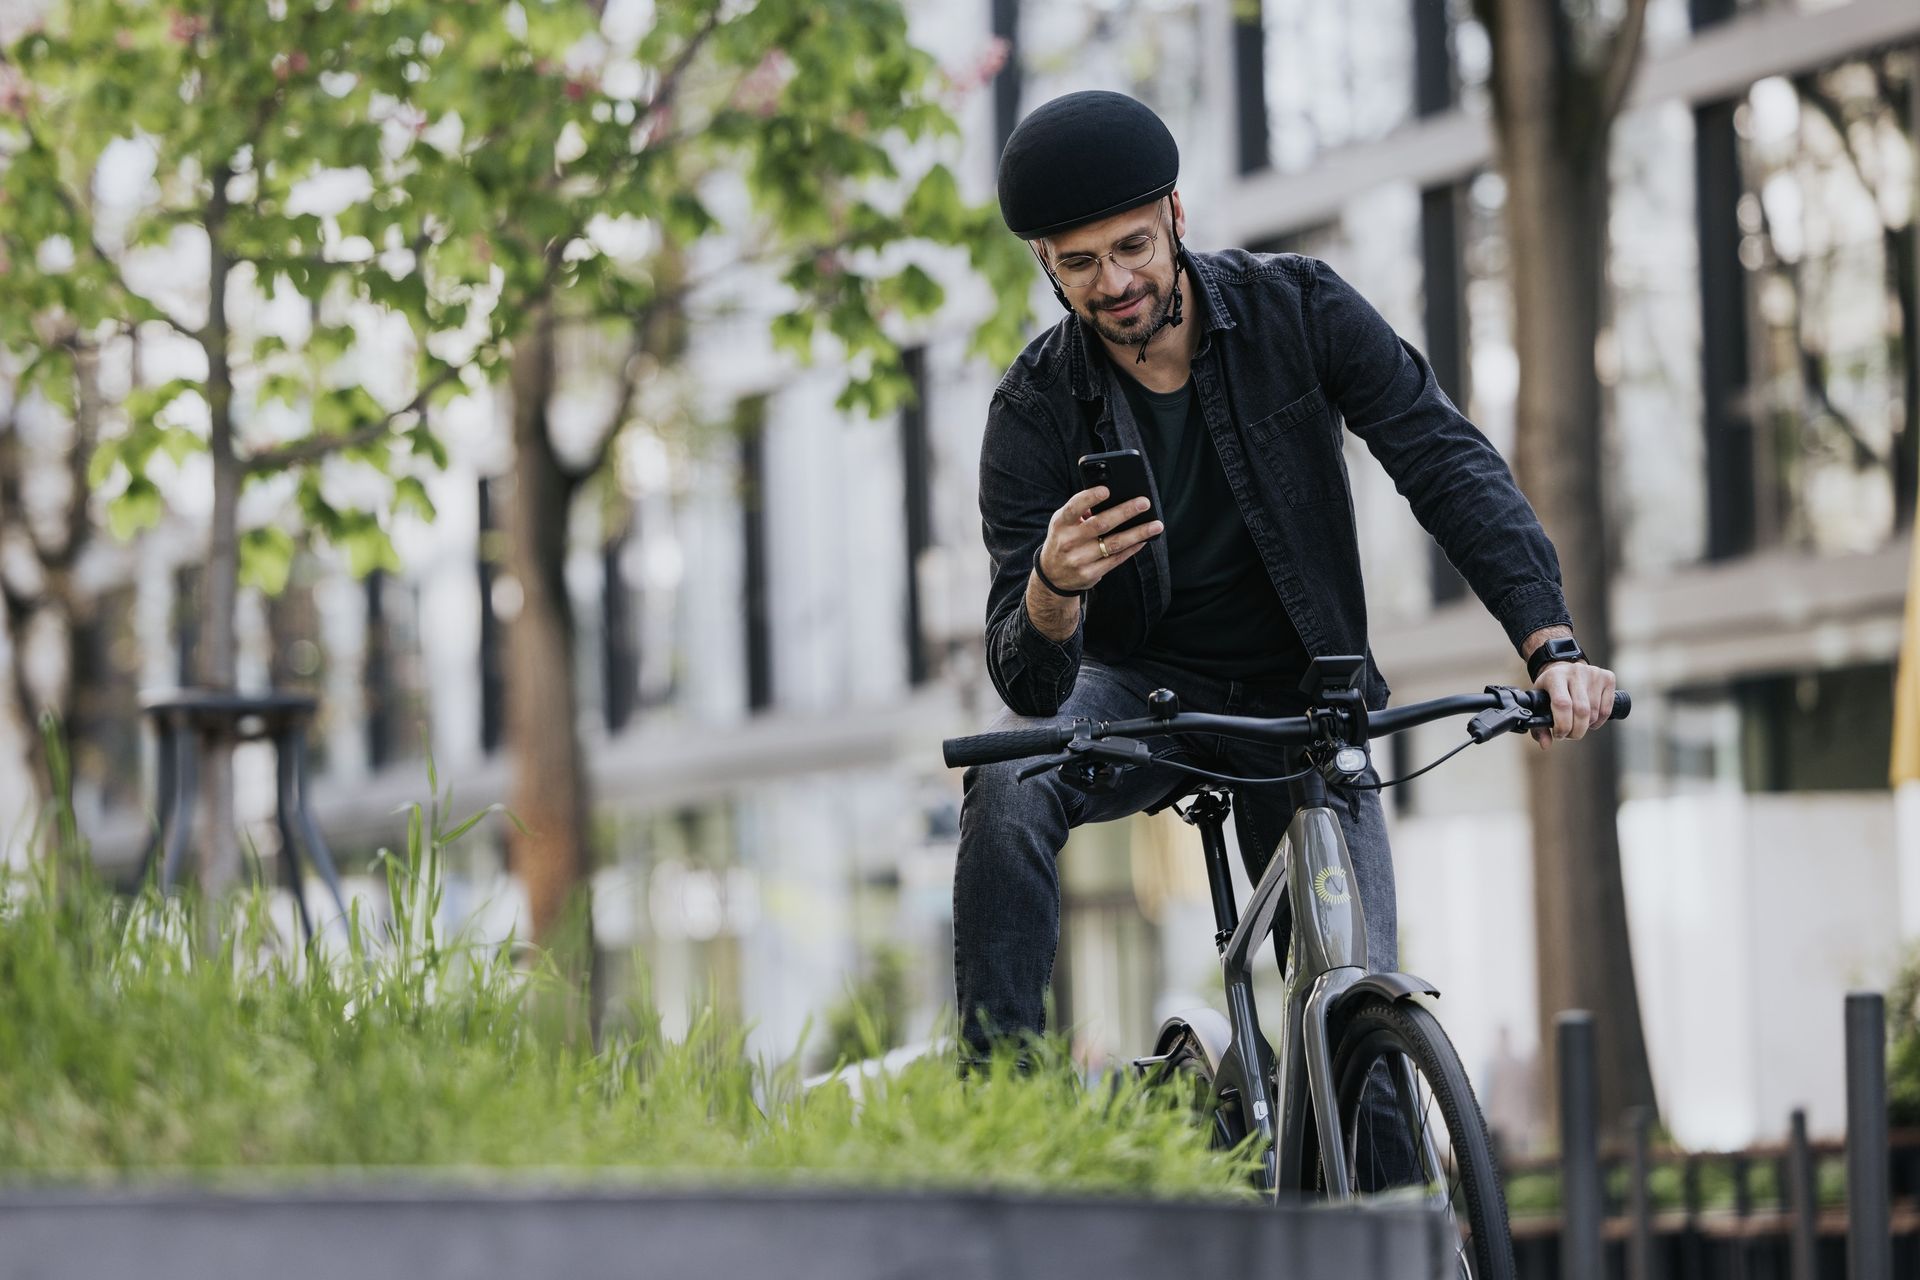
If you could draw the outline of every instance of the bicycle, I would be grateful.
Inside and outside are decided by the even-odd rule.
[[[1163,688],[1149,696],[1147,718],[1014,729],[949,739],[942,746],[950,768],[1047,756],[1018,774],[1022,780],[1056,768],[1074,786],[1098,790],[1116,770],[1153,763],[1172,766],[1200,781],[1163,800],[1200,832],[1216,923],[1228,1013],[1203,1008],[1172,1016],[1160,1027],[1154,1053],[1132,1064],[1161,1083],[1179,1080],[1194,1089],[1216,1145],[1233,1146],[1254,1136],[1262,1148],[1261,1187],[1275,1196],[1301,1191],[1338,1198],[1390,1190],[1402,1178],[1447,1212],[1459,1235],[1458,1270],[1478,1280],[1507,1280],[1515,1274],[1505,1201],[1485,1121],[1459,1059],[1427,1002],[1439,991],[1415,975],[1367,970],[1366,925],[1344,836],[1328,797],[1328,783],[1385,787],[1427,772],[1471,745],[1553,724],[1545,691],[1489,685],[1486,690],[1370,713],[1358,686],[1366,664],[1361,657],[1320,657],[1311,661],[1303,688],[1315,701],[1302,716],[1270,719],[1180,712],[1176,695]],[[1235,787],[1287,784],[1296,813],[1242,914],[1235,901],[1223,835]],[[1267,780],[1229,777],[1154,752],[1141,740],[1185,733],[1215,734],[1289,747],[1287,773]],[[1466,741],[1404,778],[1365,784],[1369,741],[1454,715],[1473,714]],[[1261,1031],[1252,984],[1252,959],[1285,913],[1275,944],[1282,947],[1286,1011],[1276,1052]],[[1373,1125],[1395,1113],[1412,1148],[1393,1150],[1396,1134]],[[1612,719],[1626,718],[1632,700],[1617,692]]]

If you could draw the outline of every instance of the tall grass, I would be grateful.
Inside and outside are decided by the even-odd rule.
[[[444,829],[437,803],[412,812],[406,849],[388,858],[390,916],[377,925],[356,914],[342,955],[290,948],[275,935],[260,898],[217,913],[190,899],[116,896],[49,857],[9,884],[0,916],[0,1177],[20,1181],[272,1169],[282,1174],[405,1166],[596,1171],[657,1181],[817,1182],[1218,1196],[1247,1195],[1250,1153],[1217,1154],[1176,1103],[1122,1079],[1088,1087],[1059,1054],[1023,1075],[1007,1059],[963,1082],[945,1057],[913,1063],[892,1077],[866,1082],[857,1103],[840,1084],[803,1090],[796,1059],[772,1064],[747,1055],[744,1031],[704,1014],[676,1041],[643,997],[598,1048],[558,1029],[550,1010],[578,1008],[578,994],[552,964],[515,963],[506,949],[436,933],[439,852],[473,824]]]

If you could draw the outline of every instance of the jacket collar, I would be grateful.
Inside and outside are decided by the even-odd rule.
[[[1104,357],[1104,350],[1076,311],[1070,318],[1071,334],[1068,346],[1070,391],[1077,400],[1088,401],[1107,398],[1107,360],[1094,356],[1097,349]],[[1186,302],[1198,313],[1195,319],[1202,323],[1206,334],[1233,328],[1236,324],[1222,303],[1215,274],[1202,257],[1182,248],[1181,254],[1187,277],[1192,283]]]

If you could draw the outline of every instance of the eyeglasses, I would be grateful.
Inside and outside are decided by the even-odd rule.
[[[1157,245],[1157,233],[1138,233],[1119,242],[1110,253],[1099,255],[1076,253],[1061,258],[1053,264],[1054,273],[1063,285],[1072,288],[1083,288],[1093,283],[1102,272],[1104,261],[1109,258],[1122,268],[1131,272],[1141,270],[1153,260]]]

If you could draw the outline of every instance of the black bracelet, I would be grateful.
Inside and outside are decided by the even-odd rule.
[[[1062,589],[1050,581],[1040,566],[1040,554],[1044,547],[1036,549],[1032,562],[1032,569],[1047,590],[1060,597],[1073,598],[1081,597],[1087,594],[1086,589],[1069,591]]]

